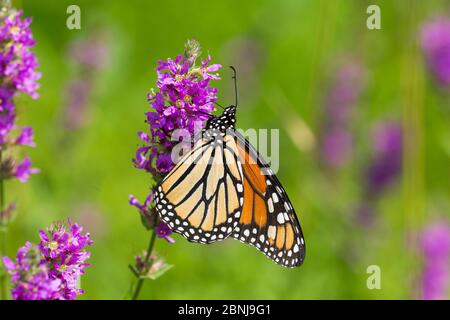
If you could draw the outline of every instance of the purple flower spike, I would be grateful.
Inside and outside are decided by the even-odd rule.
[[[367,192],[373,196],[377,196],[389,186],[401,172],[402,160],[402,130],[399,124],[392,122],[386,122],[384,123],[380,123],[375,127],[372,140],[373,140],[374,159],[368,168],[366,174]]]
[[[338,70],[334,76],[333,81],[326,98],[326,102],[320,150],[322,161],[329,169],[337,169],[343,167],[351,160],[353,148],[353,140],[351,126],[351,121],[355,112],[355,107],[362,92],[364,80],[364,71],[362,66],[352,60],[344,63]]]
[[[443,86],[450,86],[450,19],[446,17],[438,17],[433,20],[425,24],[422,28],[422,32],[421,36],[422,40],[422,45],[428,66],[431,71],[439,83]]]
[[[352,152],[353,145],[352,140],[352,135],[345,129],[336,128],[334,129],[328,129],[325,134],[322,143],[322,152],[324,159],[328,166],[336,168],[340,167],[346,164],[349,160],[350,156]]]
[[[157,73],[157,90],[148,94],[148,100],[152,110],[146,113],[149,131],[138,133],[140,139],[145,145],[139,147],[136,153],[136,157],[133,162],[137,168],[146,170],[153,174],[165,174],[171,170],[174,164],[171,158],[171,150],[177,142],[171,140],[172,133],[178,129],[185,129],[188,133],[193,134],[203,125],[208,118],[208,114],[215,110],[215,104],[218,90],[210,86],[210,81],[219,79],[217,72],[222,66],[218,64],[210,64],[211,57],[201,61],[200,66],[194,65],[199,54],[199,44],[194,41],[188,41],[185,55],[179,55],[174,59],[158,62]]]
[[[37,80],[39,80],[41,75],[35,70],[38,65],[37,59],[30,49],[35,43],[30,28],[31,18],[22,19],[23,11],[13,12],[2,21],[0,28],[0,41],[5,47],[0,56],[0,73],[3,77],[8,78],[13,87],[13,90],[21,91],[29,95],[34,99],[38,98],[37,90],[39,87]]]
[[[448,290],[450,282],[450,228],[447,222],[441,222],[428,225],[423,232],[421,236],[421,246],[424,258],[424,266],[422,284],[422,292],[423,298],[428,300],[433,299],[446,299],[448,296]]]
[[[77,74],[67,83],[66,92],[67,100],[63,122],[65,127],[68,131],[75,131],[84,127],[89,122],[89,115],[90,101],[95,83],[95,77],[109,64],[110,40],[109,33],[100,30],[96,30],[82,39],[77,39],[71,43],[68,52],[68,58],[73,64]]]
[[[29,146],[34,147],[33,131],[31,127],[23,127],[16,138],[10,133],[19,127],[16,124],[16,106],[13,99],[21,92],[30,96],[34,99],[38,98],[37,90],[39,87],[38,81],[41,75],[36,70],[38,66],[37,58],[31,50],[35,43],[30,29],[31,19],[27,18],[23,19],[23,12],[5,8],[0,15],[0,148],[5,151],[11,145]],[[19,164],[14,169],[10,166],[12,158],[4,157],[5,161],[1,165],[4,171],[2,174],[5,177],[15,177],[22,182],[26,182],[31,174],[36,173],[37,169],[31,169],[31,160],[27,157]]]
[[[7,257],[3,257],[3,262],[7,271],[11,276],[13,287],[11,291],[12,298],[15,300],[53,300],[59,298],[58,288],[61,283],[59,279],[50,279],[46,266],[39,263],[38,252],[37,248],[29,242],[27,242],[24,247],[20,248],[17,253],[16,262]]]
[[[41,241],[37,246],[27,242],[24,247],[19,249],[15,261],[7,257],[3,257],[3,263],[7,271],[11,276],[13,287],[11,292],[14,300],[72,300],[84,292],[78,288],[78,279],[84,272],[84,268],[90,265],[85,262],[91,254],[84,249],[93,243],[88,234],[82,234],[82,228],[77,224],[72,224],[69,219],[67,226],[61,223],[57,223],[48,228],[46,232],[42,230],[39,233]]]
[[[399,154],[402,150],[402,130],[401,126],[397,123],[391,122],[379,123],[375,128],[373,132],[372,139],[373,148],[376,153],[381,156],[386,156],[394,154]]]
[[[362,181],[364,194],[361,202],[356,209],[356,221],[365,227],[370,227],[375,221],[375,214],[376,202],[383,194],[397,179],[401,173],[402,169],[402,157],[403,143],[402,139],[403,135],[401,126],[398,122],[392,121],[385,121],[377,123],[372,132],[372,143],[371,145],[372,157],[363,172]]]

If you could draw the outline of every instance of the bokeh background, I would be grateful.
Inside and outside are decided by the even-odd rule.
[[[40,99],[19,99],[19,123],[34,126],[37,146],[28,152],[41,173],[32,177],[29,183],[11,182],[7,183],[7,200],[17,202],[17,217],[10,229],[7,250],[11,257],[26,240],[38,241],[38,229],[69,216],[91,233],[93,240],[91,264],[81,284],[86,293],[79,299],[123,299],[134,279],[127,266],[147,247],[149,232],[142,227],[138,211],[127,203],[130,193],[143,200],[152,184],[150,175],[134,168],[131,161],[139,142],[136,132],[146,129],[144,112],[149,110],[145,95],[155,85],[156,75],[153,69],[157,61],[182,53],[186,39],[196,38],[216,63],[226,66],[221,72],[222,80],[215,83],[219,90],[219,102],[226,105],[235,99],[228,64],[238,69],[241,104],[238,114],[238,126],[242,128],[280,128],[280,168],[278,174],[297,210],[306,237],[307,253],[304,265],[294,270],[278,267],[253,248],[232,240],[208,246],[190,244],[176,234],[174,245],[159,239],[155,249],[174,267],[157,280],[145,282],[141,295],[145,299],[408,299],[427,297],[447,298],[449,190],[450,123],[449,114],[449,77],[439,77],[438,70],[449,72],[450,41],[447,37],[447,66],[442,55],[430,53],[450,31],[426,40],[423,29],[443,17],[450,19],[449,1],[278,0],[274,1],[119,1],[12,1],[33,19],[32,29],[37,43],[35,49],[42,73]],[[81,7],[81,30],[66,29],[66,9],[71,3]],[[381,7],[381,30],[368,30],[366,9],[372,3]],[[381,272],[381,290],[369,290],[366,285],[369,265],[379,265]],[[433,64],[433,59],[443,59],[441,70]]]

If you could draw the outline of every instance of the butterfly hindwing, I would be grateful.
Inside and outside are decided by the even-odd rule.
[[[301,228],[291,203],[284,189],[276,176],[258,152],[243,136],[235,132],[244,175],[244,203],[240,222],[232,236],[242,242],[251,244],[277,263],[287,267],[294,267],[302,264],[305,254],[305,244]]]

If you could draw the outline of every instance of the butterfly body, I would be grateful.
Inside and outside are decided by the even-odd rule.
[[[291,203],[285,191],[267,163],[256,150],[235,128],[236,106],[229,106],[220,116],[209,119],[190,152],[183,157],[155,189],[155,206],[160,217],[174,231],[184,236],[188,241],[207,244],[225,239],[231,236],[240,241],[252,245],[278,264],[288,267],[294,267],[302,264],[305,254],[305,244],[301,228]]]

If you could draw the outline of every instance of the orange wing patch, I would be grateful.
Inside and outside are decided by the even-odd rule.
[[[255,193],[251,187],[245,187],[249,185],[249,181],[245,178],[244,179],[244,200],[241,218],[240,219],[240,224],[249,224],[252,222],[253,214],[253,206],[255,197]]]
[[[252,158],[245,148],[238,143],[237,143],[239,155],[243,162],[242,167],[244,175],[244,202],[242,210],[242,214],[240,220],[240,224],[249,224],[253,221],[261,228],[265,226],[267,222],[267,216],[266,205],[263,197],[266,191],[267,186],[266,183],[266,179],[257,163],[256,159]]]
[[[257,160],[250,156],[250,154],[246,151],[244,147],[237,143],[239,155],[243,162],[242,164],[243,170],[252,184],[256,191],[261,194],[264,194],[267,188],[265,175],[263,175],[260,168],[257,163]]]
[[[288,250],[292,249],[294,242],[294,238],[295,236],[293,227],[291,223],[287,223],[286,226],[286,233],[285,246],[287,250]]]

